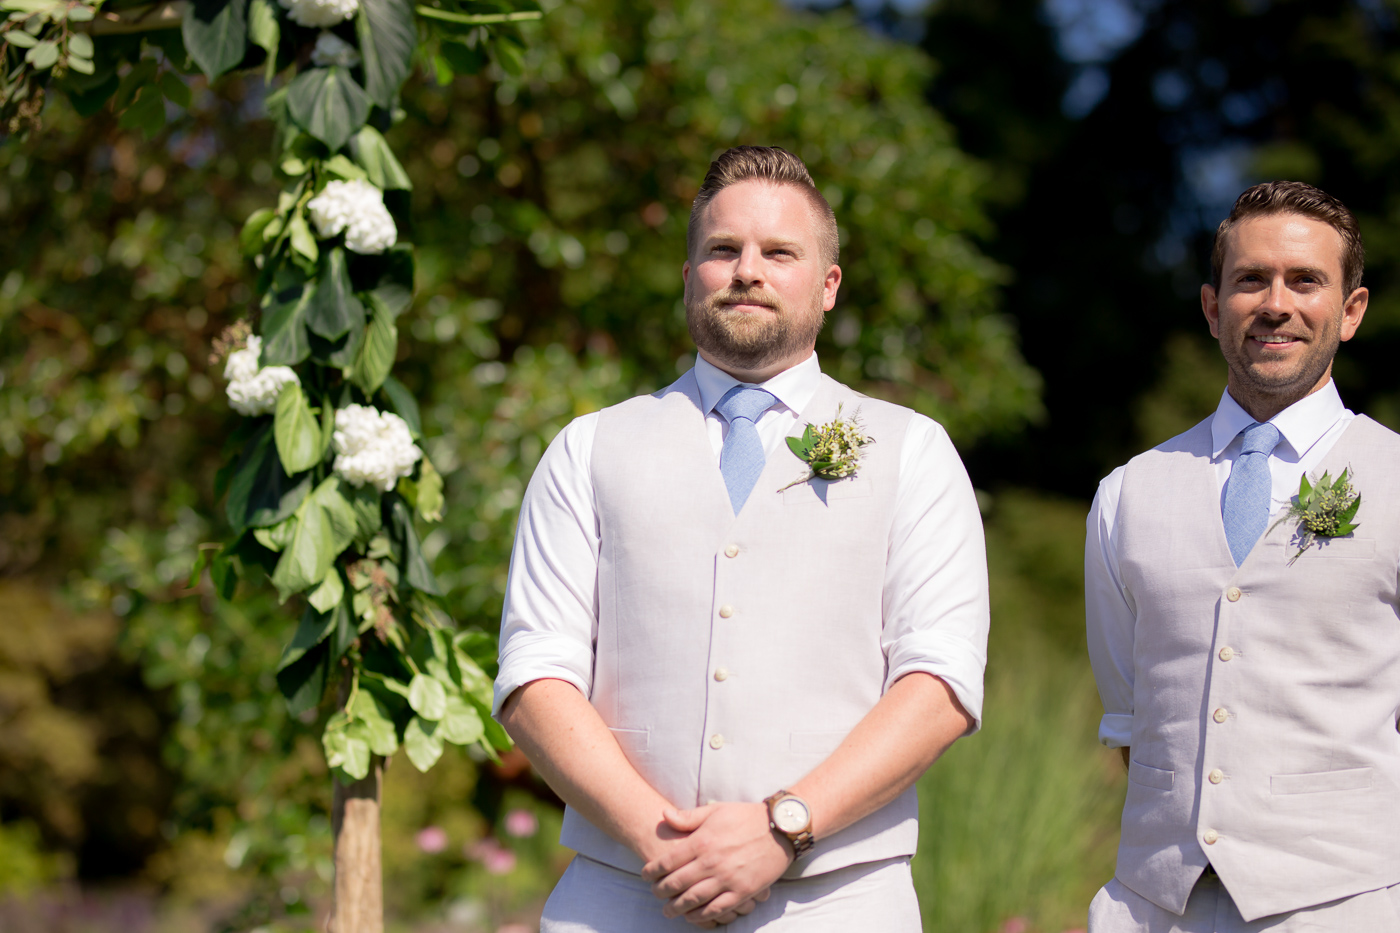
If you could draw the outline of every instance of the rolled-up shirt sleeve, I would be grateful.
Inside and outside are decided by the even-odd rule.
[[[591,477],[591,454],[598,416],[592,413],[573,420],[550,444],[530,480],[522,502],[505,595],[493,711],[497,717],[505,700],[518,688],[534,680],[550,678],[570,682],[588,697],[591,693],[598,612],[597,579],[600,536]]]
[[[887,667],[885,689],[907,674],[920,670],[944,680],[974,722],[972,733],[981,727],[989,615],[988,580],[983,530],[975,493],[963,464],[945,430],[933,420],[915,414],[907,430],[902,449],[895,518],[891,528],[884,592],[883,648]]]
[[[1115,538],[1116,517],[1123,472],[1121,467],[1101,482],[1087,520],[1085,558],[1086,637],[1091,664],[1105,713],[1100,723],[1099,742],[1111,748],[1130,746],[1133,720],[1135,607],[1120,578]]]

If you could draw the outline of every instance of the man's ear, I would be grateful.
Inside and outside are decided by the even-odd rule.
[[[1202,284],[1201,289],[1201,303],[1203,313],[1208,323],[1211,335],[1219,339],[1219,307],[1216,289],[1211,284]]]
[[[1357,287],[1348,298],[1343,309],[1343,317],[1340,332],[1340,340],[1345,341],[1352,339],[1360,325],[1368,306],[1369,290],[1363,287]]]
[[[689,277],[691,269],[691,264],[689,260],[686,260],[683,264],[681,272],[682,271],[683,284],[688,288]]]

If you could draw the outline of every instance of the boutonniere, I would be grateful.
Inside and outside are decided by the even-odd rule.
[[[808,466],[809,474],[781,488],[779,492],[816,478],[835,480],[855,475],[862,455],[862,448],[874,442],[873,438],[863,433],[859,420],[859,409],[851,418],[842,418],[839,405],[836,416],[832,421],[818,427],[808,424],[801,438],[787,437],[787,444],[794,454]]]
[[[1301,526],[1297,536],[1302,546],[1289,562],[1289,566],[1320,538],[1344,537],[1360,526],[1353,521],[1359,509],[1362,496],[1354,489],[1349,469],[1345,469],[1334,481],[1326,471],[1315,484],[1311,485],[1305,473],[1301,478],[1300,489],[1291,506],[1274,526],[1291,519],[1298,521]]]

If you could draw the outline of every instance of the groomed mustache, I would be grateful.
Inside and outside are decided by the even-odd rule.
[[[777,299],[765,290],[752,288],[740,289],[731,288],[712,294],[709,299],[710,307],[716,307],[722,304],[737,303],[756,304],[772,308],[778,305]]]

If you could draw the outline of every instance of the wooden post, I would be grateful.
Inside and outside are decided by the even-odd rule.
[[[384,933],[380,827],[380,797],[384,760],[374,755],[370,772],[365,778],[347,785],[335,781],[333,812],[335,881],[333,906],[329,927],[330,933]]]

